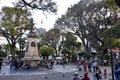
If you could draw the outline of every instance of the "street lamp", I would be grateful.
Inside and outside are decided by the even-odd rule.
[[[113,70],[114,66],[113,67],[114,63],[113,65],[113,60],[112,47],[112,37],[111,30],[111,26],[108,26],[109,30],[109,41],[110,45],[109,43],[110,53],[110,58],[111,68],[112,76],[112,80],[114,80],[114,68]]]
[[[112,47],[112,33],[111,28],[112,26],[111,25],[113,24],[111,20],[110,20],[108,16],[106,20],[107,20],[107,23],[109,31],[109,46],[110,50],[109,48],[110,52],[110,57],[111,69],[112,76],[112,80],[114,80],[114,68],[113,64],[114,66],[113,60]]]

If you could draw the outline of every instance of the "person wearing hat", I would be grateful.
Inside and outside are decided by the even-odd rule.
[[[74,75],[73,80],[80,80],[80,78],[78,76],[78,72],[75,72]]]

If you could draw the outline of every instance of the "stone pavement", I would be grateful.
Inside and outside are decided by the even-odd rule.
[[[85,72],[83,71],[81,71],[81,72],[76,69],[76,65],[71,64],[69,65],[63,65],[65,66],[61,65],[54,65],[53,69],[49,69],[48,71],[48,69],[44,69],[44,70],[39,69],[35,70],[37,69],[26,70],[20,69],[16,71],[12,70],[14,71],[10,71],[9,69],[9,66],[3,66],[0,74],[0,80],[72,80],[73,76],[73,73],[77,71],[79,74],[79,76],[83,76]],[[111,73],[110,68],[111,67],[103,67],[101,66],[103,72],[104,69],[108,69],[107,70],[109,74]],[[92,80],[93,76],[94,73],[90,72],[88,74],[91,80]],[[107,78],[106,80],[108,80]]]

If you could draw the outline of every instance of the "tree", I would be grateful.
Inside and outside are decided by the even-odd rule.
[[[115,49],[120,47],[120,39],[119,41],[120,37],[120,25],[118,24],[114,25],[113,25],[111,29],[112,35],[111,33],[112,41],[112,48]],[[110,44],[109,39],[109,29],[106,29],[103,33],[103,35],[107,38],[105,39],[104,40],[106,49],[107,48],[109,48],[109,42]]]
[[[21,37],[29,28],[29,20],[28,16],[30,16],[30,12],[29,12],[25,10],[21,11],[21,9],[13,7],[4,7],[3,6],[2,11],[1,21],[0,26],[1,24],[0,29],[0,34],[2,34],[2,36],[6,38],[10,46],[11,51],[10,54],[11,52],[13,59],[15,55],[15,53],[16,43],[19,42],[19,41]]]
[[[71,32],[76,35],[81,39],[83,45],[86,52],[86,53],[90,53],[91,52],[91,48],[95,49],[98,53],[99,49],[104,48],[104,41],[103,39],[104,37],[102,33],[103,33],[105,29],[106,30],[108,25],[113,24],[117,23],[116,22],[119,18],[119,13],[117,11],[119,10],[115,8],[112,8],[106,5],[104,1],[104,5],[102,1],[97,1],[97,2],[94,0],[82,0],[77,4],[76,4],[70,8],[69,7],[67,13],[57,20],[55,26],[59,27],[63,30],[68,31],[66,32]],[[109,24],[107,21],[108,17],[111,23]],[[109,12],[110,16],[108,16],[108,14]]]
[[[7,55],[4,51],[0,51],[0,59],[1,59],[7,56]]]
[[[40,48],[40,55],[43,56],[44,61],[46,59],[48,59],[48,56],[53,55],[55,50],[53,47],[50,47],[46,45],[44,45],[44,46]]]
[[[15,4],[17,8],[18,7],[22,9],[25,9],[23,8],[27,9],[31,9],[34,10],[32,9],[42,10],[44,13],[44,11],[49,12],[54,12],[52,13],[57,12],[57,7],[55,2],[52,2],[52,0],[19,0],[18,3]]]
[[[79,42],[77,42],[77,37],[72,34],[73,33],[67,32],[68,33],[64,34],[63,39],[61,43],[62,49],[67,49],[72,51],[72,53],[75,53],[76,50],[81,48],[81,45],[83,45]]]
[[[55,50],[56,55],[58,55],[57,52],[58,54],[57,50],[58,52],[58,48],[60,44],[59,43],[61,33],[59,29],[52,29],[50,30],[44,34],[43,34],[41,38],[42,44],[46,44],[54,48]]]
[[[23,50],[25,47],[26,41],[25,43],[26,38],[20,38],[19,41],[19,45],[20,51],[24,51]]]
[[[64,35],[62,36],[62,41],[61,41],[61,54],[63,54],[65,58],[66,61],[66,56],[70,62],[70,58],[73,58],[74,59],[73,62],[75,62],[77,53],[80,52],[80,48],[81,48],[82,44],[81,44],[82,43],[77,41],[77,37],[74,35],[72,33],[68,32],[67,33],[64,33]],[[72,61],[72,60],[71,61]]]
[[[4,45],[5,53],[9,53],[10,51],[10,45],[8,44],[6,44]]]
[[[116,4],[120,7],[120,0],[115,0]]]

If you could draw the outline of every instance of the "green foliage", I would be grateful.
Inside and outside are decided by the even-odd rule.
[[[66,55],[64,54],[69,54],[69,56],[72,52],[69,50],[63,49],[65,50],[62,50],[61,54]]]
[[[42,35],[41,40],[41,46],[46,44],[54,48],[55,50],[56,55],[58,55],[57,52],[57,46],[59,46],[60,34],[60,30],[58,29],[52,29],[50,30],[44,34]]]
[[[109,60],[110,59],[110,55],[108,54],[106,54],[102,57],[105,57],[103,58]]]
[[[6,53],[8,53],[10,50],[10,45],[9,44],[5,44],[4,47]]]
[[[30,26],[29,28],[29,21],[30,21],[28,17],[29,15],[30,17],[30,12],[29,12],[26,10],[21,10],[20,8],[12,7],[3,7],[2,10],[1,15],[1,19],[0,26],[1,24],[0,30],[0,34],[2,34],[2,36],[6,38],[9,44],[11,49],[9,50],[11,50],[11,54],[12,54],[14,58],[15,54],[15,51],[16,45],[19,40],[24,33],[28,30],[29,30]]]
[[[91,51],[91,47],[92,48],[96,49],[96,51],[99,51],[99,47],[100,48],[102,49],[104,45],[104,41],[103,38],[104,40],[103,34],[102,34],[105,29],[106,31],[106,27],[109,25],[107,19],[108,17],[110,20],[111,24],[115,24],[116,22],[119,18],[119,10],[116,5],[114,1],[115,0],[80,0],[80,2],[79,2],[73,6],[69,8],[68,9],[68,10],[65,15],[64,15],[56,21],[55,25],[56,27],[60,27],[62,29],[66,31],[71,32],[76,35],[80,38],[83,45],[85,51],[89,53]]]
[[[11,7],[3,7],[2,10],[3,14],[2,19],[1,25],[2,24],[5,29],[6,27],[6,29],[11,35],[15,36],[21,33],[23,29],[29,29],[29,20],[27,16],[31,14],[30,13],[24,10],[22,12],[19,8]],[[2,28],[1,29],[4,31]]]
[[[120,24],[115,25],[113,26],[111,32],[112,30],[112,37],[116,38],[120,38]]]
[[[113,39],[114,38],[120,38],[120,24],[115,24],[117,25],[113,25],[111,29],[111,31],[112,35],[111,33]],[[105,37],[109,37],[110,31],[109,33],[110,30],[108,29],[106,29],[103,33],[103,34]]]
[[[109,7],[116,9],[118,9],[118,7],[115,2],[115,0],[105,0],[106,5]]]
[[[25,51],[16,51],[16,55],[17,54],[19,58],[23,58],[25,54]]]
[[[81,48],[81,42],[77,42],[77,37],[75,37],[72,33],[68,32],[69,33],[64,34],[65,41],[64,39],[61,43],[62,46],[63,44],[63,47],[69,50],[70,50],[74,51],[76,47],[77,48]]]
[[[112,48],[119,48],[120,46],[120,39],[119,41],[120,37],[120,25],[118,23],[117,25],[113,25],[111,29],[111,36],[112,38],[111,37],[112,41]],[[104,38],[104,47],[109,48],[110,40],[110,30],[108,29],[107,29],[103,32]]]
[[[46,45],[44,45],[44,46],[40,48],[40,53],[42,56],[46,56],[53,55],[55,50],[54,48],[50,47],[49,47]]]
[[[96,56],[98,54],[95,52],[91,52],[91,55]]]
[[[84,56],[86,53],[86,52],[82,52],[77,54],[80,56]]]
[[[7,56],[7,55],[4,51],[0,51],[0,57],[3,58]]]

